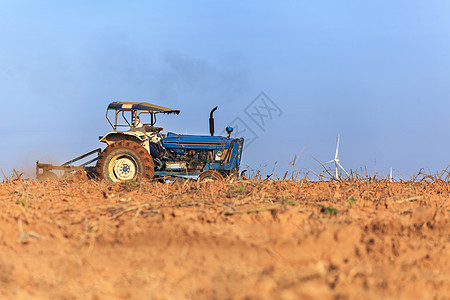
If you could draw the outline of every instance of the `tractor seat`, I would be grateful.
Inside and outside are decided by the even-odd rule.
[[[154,132],[158,133],[162,131],[163,129],[164,128],[158,127],[156,127],[148,125],[144,125],[145,132]]]

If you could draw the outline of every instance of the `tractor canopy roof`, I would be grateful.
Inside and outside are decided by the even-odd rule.
[[[119,101],[115,101],[111,103],[110,103],[108,107],[108,110],[112,109],[117,110],[141,110],[148,111],[152,113],[180,114],[180,110],[173,109],[160,106],[152,104],[145,102],[129,102]]]

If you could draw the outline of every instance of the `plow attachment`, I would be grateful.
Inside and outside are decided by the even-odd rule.
[[[72,178],[75,172],[79,170],[86,172],[87,176],[91,178],[95,176],[95,166],[87,166],[90,164],[98,160],[101,152],[101,148],[99,148],[94,150],[73,159],[61,165],[56,165],[41,163],[37,160],[36,167],[36,180],[51,180],[60,178],[64,179],[68,179]],[[77,166],[73,165],[74,163],[92,156],[96,154],[96,156],[81,164]],[[59,176],[53,171],[57,171],[62,176]]]

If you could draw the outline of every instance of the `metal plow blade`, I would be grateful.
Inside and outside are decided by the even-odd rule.
[[[68,179],[72,178],[77,171],[81,170],[90,178],[95,177],[95,166],[87,166],[90,164],[98,160],[101,152],[101,148],[99,148],[94,150],[68,161],[61,165],[55,165],[44,163],[36,162],[36,179],[42,181],[47,180]],[[74,163],[94,155],[94,154],[98,154],[93,158],[92,158],[78,166],[73,165]],[[62,175],[58,176],[54,171],[56,171]]]

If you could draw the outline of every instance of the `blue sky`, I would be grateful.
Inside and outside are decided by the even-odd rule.
[[[160,117],[161,125],[165,130],[180,133],[208,134],[208,112],[217,104],[216,131],[238,117],[259,136],[245,151],[242,166],[270,170],[277,160],[289,161],[306,146],[297,163],[297,169],[321,171],[311,155],[323,162],[333,158],[337,133],[341,134],[340,160],[347,169],[366,167],[373,174],[376,161],[378,175],[386,176],[391,166],[406,178],[424,168],[433,172],[444,169],[450,162],[450,121],[447,114],[450,108],[450,3],[446,1],[267,1],[231,1],[225,2],[203,1],[0,1],[0,98],[2,104],[0,166],[8,175],[12,168],[32,172],[36,160],[60,163],[99,146],[96,138],[110,130],[104,116],[107,104],[115,100],[144,101],[180,109],[181,115]],[[280,117],[274,116],[262,130],[243,111],[263,90],[283,112]],[[276,169],[281,172],[288,166],[279,163]]]

